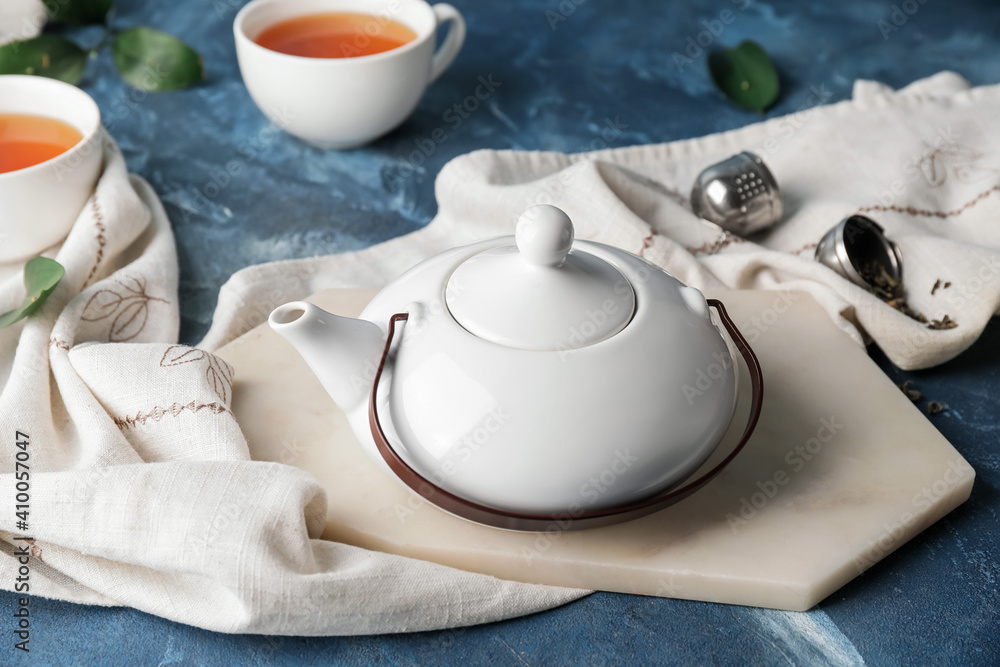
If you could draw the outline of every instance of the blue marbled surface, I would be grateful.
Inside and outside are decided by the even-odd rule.
[[[891,20],[893,2],[866,0],[832,3],[731,1],[657,2],[653,0],[514,0],[507,2],[453,1],[469,21],[469,40],[455,64],[428,92],[408,123],[370,147],[348,152],[322,152],[271,129],[240,83],[230,24],[242,0],[116,1],[115,26],[148,24],[180,35],[204,56],[208,78],[194,90],[158,95],[139,94],[120,83],[106,52],[91,64],[82,86],[95,97],[132,170],[147,178],[163,199],[176,232],[181,265],[182,339],[196,343],[209,325],[219,287],[233,271],[255,263],[354,250],[422,227],[434,216],[433,177],[448,159],[479,147],[577,151],[589,149],[608,118],[628,125],[613,145],[670,141],[755,123],[757,116],[730,106],[712,87],[701,56],[680,69],[672,58],[726,9],[735,17],[714,41],[727,46],[752,37],[770,51],[782,77],[783,97],[767,116],[787,114],[809,103],[813,87],[830,92],[832,102],[849,96],[853,80],[869,77],[898,87],[948,68],[977,84],[1000,83],[1000,7],[988,2],[899,1],[896,5],[917,11],[885,39],[878,22]],[[930,371],[902,374],[873,349],[873,356],[896,381],[912,377],[925,395],[949,404],[950,410],[931,419],[978,471],[971,500],[810,612],[803,614],[603,593],[533,617],[449,632],[380,637],[302,639],[218,635],[124,609],[104,609],[35,600],[31,659],[36,664],[513,664],[1000,664],[1000,525],[1000,372],[1000,325],[993,323],[976,345],[955,361]],[[480,75],[501,83],[494,95],[457,125],[447,111],[474,91]],[[408,166],[417,141],[441,126],[449,137],[412,172]],[[233,159],[244,162],[242,172],[223,186],[212,176]],[[0,663],[20,661],[3,621]],[[0,617],[9,619],[13,595],[0,593]],[[73,37],[97,42],[95,30],[75,30]]]

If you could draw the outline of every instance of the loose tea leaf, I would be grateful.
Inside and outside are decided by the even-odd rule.
[[[900,384],[897,385],[910,400],[915,403],[920,401],[922,398],[921,392],[911,387],[913,380],[907,380]]]
[[[74,26],[95,24],[104,22],[114,0],[42,0],[54,20]]]
[[[943,330],[955,328],[958,326],[946,313],[941,319],[935,319],[928,324],[928,329],[937,330]]]
[[[934,295],[938,289],[948,289],[951,285],[951,281],[944,281],[937,279],[931,290],[931,295]]]
[[[169,91],[188,87],[200,81],[204,73],[201,59],[196,52],[183,42],[167,33],[147,27],[136,27],[121,32],[115,39],[111,46],[115,64],[123,79],[137,89],[148,91]]]
[[[913,403],[918,403],[924,398],[921,392],[912,387],[913,380],[907,380],[902,383],[896,385]],[[942,402],[933,400],[929,400],[926,407],[927,413],[931,415],[937,414],[948,409],[946,404]]]
[[[927,328],[933,330],[942,330],[955,328],[959,325],[947,315],[929,322],[925,315],[911,308],[903,294],[903,288],[900,282],[887,272],[884,266],[876,262],[872,262],[860,268],[859,273],[869,286],[870,291],[892,307],[918,322],[927,324]],[[932,288],[931,295],[941,286],[939,279]],[[946,282],[942,287],[946,288],[950,286],[951,282]]]
[[[859,272],[862,277],[869,286],[870,290],[889,305],[911,318],[925,324],[927,320],[924,315],[912,309],[903,295],[903,289],[901,283],[886,270],[884,266],[876,262],[871,262],[862,267]]]
[[[0,328],[7,327],[32,314],[42,305],[60,281],[65,272],[64,267],[54,260],[43,257],[37,257],[28,261],[24,270],[24,281],[26,294],[21,306],[0,316]]]
[[[708,57],[708,66],[715,85],[733,102],[739,106],[761,113],[774,103],[779,94],[779,81],[777,73],[770,58],[761,46],[752,41],[744,41],[734,48],[712,51]]]
[[[927,406],[927,414],[932,415],[937,414],[946,410],[948,408],[945,404],[938,401],[930,401]]]
[[[859,273],[869,286],[872,292],[881,298],[887,301],[900,298],[902,295],[902,286],[900,282],[888,272],[884,266],[877,262],[870,262],[861,267]]]
[[[921,323],[927,323],[927,318],[921,313],[911,308],[905,298],[898,298],[887,301],[887,304],[903,313],[905,315]]]
[[[81,48],[59,35],[44,34],[32,39],[12,42],[0,47],[0,74],[20,74],[37,75],[60,80],[75,85],[80,79],[87,64],[87,55]]]

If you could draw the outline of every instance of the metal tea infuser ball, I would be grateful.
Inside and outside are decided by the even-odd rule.
[[[718,225],[727,231],[743,236],[748,235],[772,225],[781,218],[783,211],[780,189],[773,175],[760,157],[750,151],[744,151],[701,171],[693,186],[690,199],[693,212],[700,217]]]

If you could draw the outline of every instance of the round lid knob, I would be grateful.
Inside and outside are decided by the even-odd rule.
[[[595,344],[621,331],[633,317],[636,301],[631,284],[612,264],[582,249],[574,249],[574,232],[571,220],[563,211],[553,206],[539,205],[525,212],[517,223],[514,245],[498,246],[469,258],[454,271],[448,282],[446,300],[449,310],[462,327],[479,337],[505,346],[527,350],[568,350]]]
[[[557,207],[549,205],[537,205],[521,215],[516,226],[515,239],[518,250],[526,261],[534,265],[556,267],[561,265],[572,248],[574,237],[574,230],[572,222],[567,214]]]

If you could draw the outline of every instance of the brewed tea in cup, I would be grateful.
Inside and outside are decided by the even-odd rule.
[[[300,16],[279,22],[265,29],[254,41],[265,48],[289,55],[314,58],[343,58],[368,56],[398,48],[416,39],[416,33],[406,26],[389,18],[382,18],[368,14],[330,12]]]
[[[280,128],[322,148],[343,149],[363,145],[391,131],[411,114],[427,86],[445,71],[460,51],[465,35],[465,25],[460,13],[448,4],[430,5],[421,0],[253,0],[237,14],[234,24],[238,64],[249,93],[262,112]],[[439,24],[451,22],[447,36],[435,51],[435,35]]]
[[[65,122],[46,116],[26,114],[8,114],[0,113],[0,174],[34,166],[54,158],[69,150],[84,138],[77,129]]]

